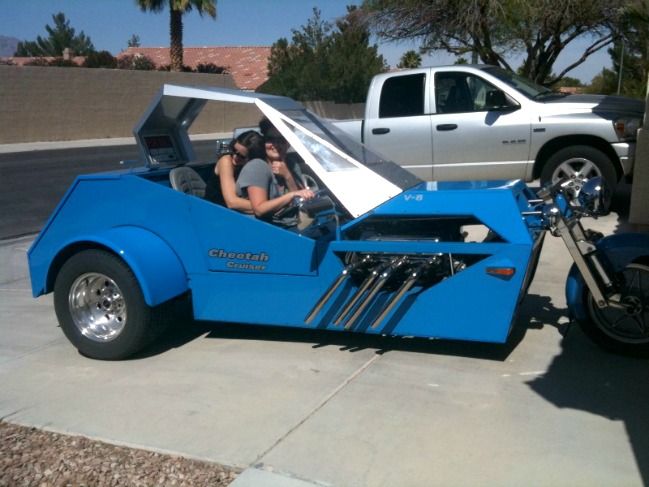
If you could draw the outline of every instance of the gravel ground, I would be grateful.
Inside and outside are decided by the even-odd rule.
[[[12,424],[0,421],[0,486],[14,487],[31,486],[86,486],[90,487],[137,486],[198,486],[223,487],[229,485],[237,477],[237,472],[215,464],[147,451],[112,445],[78,436],[70,436]]]

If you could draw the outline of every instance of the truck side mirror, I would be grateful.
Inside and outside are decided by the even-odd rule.
[[[489,90],[486,95],[486,101],[485,108],[490,111],[513,111],[519,108],[518,104],[516,104],[513,100],[509,99],[505,93],[501,90]]]

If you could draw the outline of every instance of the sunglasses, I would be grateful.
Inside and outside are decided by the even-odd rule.
[[[265,143],[276,145],[288,145],[288,142],[283,138],[267,138],[265,141]]]
[[[234,151],[232,156],[238,159],[244,159],[242,160],[248,159],[248,155],[247,154],[243,154],[237,151]]]

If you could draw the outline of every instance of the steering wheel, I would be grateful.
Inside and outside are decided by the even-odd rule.
[[[278,218],[283,218],[284,216],[297,209],[303,209],[310,216],[319,212],[324,209],[328,209],[334,206],[333,201],[329,198],[327,189],[319,189],[314,192],[314,198],[307,200],[298,196],[294,197],[289,204],[276,212],[275,215]]]

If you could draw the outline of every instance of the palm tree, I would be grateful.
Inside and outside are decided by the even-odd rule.
[[[195,8],[201,16],[205,13],[216,19],[216,0],[135,0],[142,11],[161,12],[168,3],[170,11],[170,59],[172,71],[182,71],[183,63],[183,45],[182,38],[183,34],[182,15],[186,12],[188,12]]]

